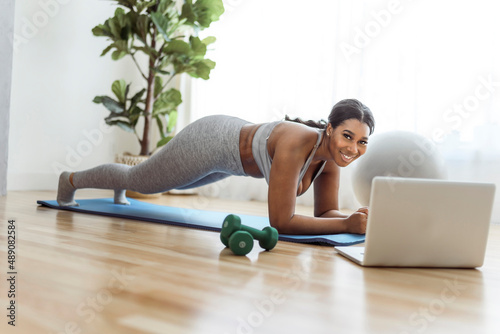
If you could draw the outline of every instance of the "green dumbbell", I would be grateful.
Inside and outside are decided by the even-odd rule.
[[[276,246],[278,239],[278,232],[275,228],[271,227],[266,227],[262,230],[258,230],[245,225],[241,224],[241,220],[239,216],[230,214],[226,217],[222,226],[221,235],[221,241],[226,245],[229,239],[232,234],[238,231],[244,231],[250,233],[253,238],[259,240],[259,245],[266,250],[271,250]]]
[[[235,255],[246,255],[252,250],[254,241],[252,236],[250,233],[243,231],[235,231],[230,237],[228,241],[229,248],[232,250]]]
[[[220,239],[223,244],[227,247],[229,247],[229,239],[225,237],[221,234],[220,235]]]

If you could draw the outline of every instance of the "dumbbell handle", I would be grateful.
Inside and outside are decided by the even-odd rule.
[[[240,230],[245,231],[250,233],[254,239],[260,240],[268,238],[269,236],[266,232],[241,224],[240,229]]]

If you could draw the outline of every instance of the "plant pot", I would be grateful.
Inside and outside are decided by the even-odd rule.
[[[122,154],[117,154],[115,158],[115,162],[118,163],[125,164],[129,166],[134,166],[139,164],[139,163],[143,162],[149,158],[149,156],[133,155],[127,152]],[[152,198],[156,198],[160,197],[162,193],[148,194],[144,194],[130,190],[126,190],[126,196],[132,198],[145,199]]]

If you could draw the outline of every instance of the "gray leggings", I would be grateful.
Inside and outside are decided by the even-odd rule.
[[[192,123],[182,130],[166,145],[144,162],[132,167],[121,164],[106,164],[87,170],[75,173],[73,177],[74,188],[125,189],[147,194],[162,192],[174,189],[189,189],[205,185],[225,178],[231,175],[245,175],[241,161],[239,147],[240,130],[247,122],[238,118],[220,115],[216,115],[203,118]]]

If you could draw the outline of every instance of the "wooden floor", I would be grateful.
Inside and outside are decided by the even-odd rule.
[[[256,246],[247,257],[235,257],[220,243],[218,233],[129,220],[54,210],[37,206],[36,199],[55,199],[55,192],[11,192],[5,197],[0,197],[0,278],[0,333],[247,333],[500,333],[500,226],[492,225],[485,263],[479,270],[425,269],[390,269],[362,268],[338,255],[333,247],[306,245],[281,242],[271,252],[263,252]],[[265,216],[266,204],[251,202],[234,202],[189,196],[164,196],[152,201],[166,205]],[[8,290],[7,235],[9,218],[16,220],[16,328],[8,325]],[[82,191],[77,194],[79,198],[110,197],[111,193],[103,191]],[[299,208],[299,212],[310,213],[312,208]]]

